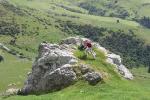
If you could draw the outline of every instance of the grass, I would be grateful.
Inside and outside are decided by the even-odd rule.
[[[66,88],[60,91],[43,95],[35,96],[37,95],[21,96],[14,96],[3,99],[6,100],[50,100],[92,100],[90,99],[97,100],[149,100],[150,98],[149,94],[150,95],[149,91],[150,91],[149,85],[150,83],[150,79],[145,78],[141,77],[135,76],[135,79],[131,81],[123,79],[114,71],[114,67],[111,65],[106,63],[104,54],[102,52],[96,51],[97,55],[97,56],[96,60],[92,60],[92,57],[90,56],[87,57],[87,59],[81,59],[81,61],[82,63],[89,64],[91,67],[100,72],[103,72],[108,73],[108,77],[106,78],[105,76],[104,81],[104,83],[100,83],[95,86],[91,86],[86,82],[81,80],[73,85]],[[145,75],[148,76],[149,74],[146,75],[145,68],[142,68],[138,69],[132,69],[132,71],[134,74],[140,73]],[[84,52],[82,51],[76,51],[75,54],[80,59],[84,54]],[[15,82],[19,81],[15,78],[18,78],[18,70],[16,74],[15,72],[15,77],[14,79],[10,78],[10,80],[14,80],[14,82]],[[21,71],[21,73],[25,73],[27,71],[23,71],[26,69],[25,67],[21,69],[17,69]],[[3,78],[4,82],[7,82],[7,80]],[[13,72],[9,73],[6,74],[9,75]]]
[[[62,23],[57,21],[59,20],[64,21],[68,21],[68,20],[78,24],[78,25],[82,25],[89,24],[93,26],[105,27],[112,30],[117,30],[121,29],[126,31],[130,29],[134,31],[134,32],[137,36],[145,41],[145,43],[150,44],[150,34],[149,36],[150,29],[148,29],[144,28],[137,23],[133,21],[125,20],[119,18],[108,17],[89,15],[87,14],[86,11],[81,8],[76,6],[77,5],[71,4],[74,2],[69,2],[65,0],[55,0],[57,1],[49,0],[40,1],[38,0],[31,1],[25,0],[21,1],[17,0],[10,0],[10,4],[16,5],[16,6],[21,8],[21,12],[22,11],[24,10],[28,12],[26,16],[20,16],[15,13],[9,9],[7,9],[1,5],[0,6],[1,10],[5,12],[8,12],[7,15],[0,17],[0,21],[6,21],[11,22],[13,17],[15,19],[15,23],[19,24],[20,25],[24,24],[28,26],[25,30],[25,33],[21,33],[18,35],[16,35],[17,39],[16,43],[18,47],[9,45],[9,43],[12,39],[12,37],[7,35],[0,35],[0,42],[4,43],[7,46],[13,49],[22,53],[26,56],[31,57],[29,58],[34,58],[37,51],[38,46],[41,42],[46,41],[53,43],[53,42],[57,42],[60,40],[69,36],[67,33],[62,32],[60,28],[60,23]],[[73,5],[72,9],[79,10],[82,12],[86,12],[85,13],[80,13],[72,12],[56,5],[57,4],[61,4],[67,7],[69,7]],[[36,17],[41,18],[39,19],[46,20],[43,22],[38,20]],[[75,18],[67,17],[69,16],[75,16],[80,18]],[[119,19],[121,23],[115,23]],[[66,14],[67,16],[61,16],[63,15],[61,14]],[[33,11],[29,10],[31,9],[35,9]],[[32,15],[28,15],[29,12]],[[38,26],[39,30],[36,30]],[[49,23],[49,25],[46,24]],[[28,49],[28,51],[25,50]],[[122,2],[124,1],[119,1]]]
[[[149,0],[130,0],[126,1],[122,0],[117,0],[117,3],[115,3],[115,0],[109,1],[111,0],[102,0],[98,1],[94,0],[96,1],[88,0],[78,0],[77,4],[78,3],[82,3],[81,2],[89,4],[91,6],[95,6],[93,7],[99,8],[107,11],[104,13],[106,13],[105,16],[107,16],[111,13],[116,13],[116,14],[119,12],[115,12],[119,9],[123,9],[126,10],[129,14],[128,18],[126,18],[131,20],[132,18],[144,16],[150,16],[150,14],[148,10],[150,8],[149,3],[150,3]],[[72,2],[76,2],[76,0],[69,0]],[[108,5],[112,5],[110,7],[106,6]],[[144,6],[143,4],[148,4]]]
[[[123,20],[124,19],[110,17],[98,16],[91,15],[87,14],[88,11],[77,6],[78,2],[88,2],[91,0],[77,0],[79,1],[71,0],[21,0],[9,0],[10,3],[15,5],[21,9],[21,11],[25,10],[29,13],[31,13],[31,15],[24,16],[20,16],[15,13],[9,9],[4,8],[0,3],[0,10],[7,14],[0,18],[0,21],[12,22],[12,18],[15,18],[15,23],[20,25],[25,24],[27,25],[26,32],[23,34],[16,35],[17,39],[16,44],[18,46],[13,46],[8,43],[14,38],[8,35],[0,35],[0,41],[10,48],[23,53],[26,56],[33,58],[36,56],[38,45],[43,41],[47,41],[52,43],[57,42],[64,38],[68,37],[69,35],[61,31],[62,30],[58,27],[61,23],[57,20],[66,21],[71,21],[80,25],[91,24],[92,26],[96,26],[105,27],[112,30],[116,30],[120,29],[126,31],[130,29],[134,31],[137,36],[145,41],[145,43],[150,44],[150,29],[144,28],[130,18],[136,17],[134,14],[128,18]],[[97,56],[96,60],[92,60],[92,57],[90,56],[86,59],[81,59],[81,62],[87,64],[91,65],[94,69],[102,73],[107,73],[105,79],[105,83],[99,84],[95,86],[91,86],[87,83],[83,81],[80,81],[73,85],[60,91],[43,95],[35,96],[36,95],[22,96],[14,96],[4,99],[7,100],[92,100],[90,99],[97,100],[150,100],[150,88],[149,86],[150,82],[149,75],[145,68],[134,69],[130,70],[134,73],[135,77],[134,81],[129,81],[122,78],[117,74],[112,65],[106,63],[104,54],[96,50]],[[23,83],[26,78],[27,72],[31,70],[32,61],[22,60],[11,55],[4,51],[0,50],[0,54],[4,56],[5,60],[4,62],[0,63],[0,93],[7,89],[9,84],[15,83],[17,85],[14,87],[22,87]],[[138,15],[143,16],[150,16],[149,10],[149,6],[142,6],[143,3],[149,3],[149,0],[120,0],[118,5],[126,9],[129,12],[133,14],[133,10],[138,11]],[[56,5],[57,4],[61,4],[72,9],[79,10],[84,13],[72,12]],[[81,50],[74,53],[77,57],[81,58],[84,54]],[[100,3],[93,3],[95,7],[102,8],[106,8]],[[109,9],[108,13],[113,12],[115,9]],[[106,0],[102,0],[98,2],[107,3]],[[46,21],[43,22],[38,20],[36,17],[41,19]],[[68,16],[72,16],[79,17],[77,18],[73,18]],[[115,23],[119,19],[121,23]],[[62,16],[62,14],[66,14],[67,16]],[[35,29],[39,26],[39,30]],[[29,10],[34,8],[34,11]],[[46,22],[50,24],[51,25],[47,25]]]
[[[93,68],[98,71],[102,72],[103,73],[108,73],[108,76],[105,77],[107,77],[111,76],[111,79],[113,77],[120,78],[118,74],[113,70],[115,70],[114,66],[111,65],[106,62],[106,58],[104,54],[101,52],[97,50],[95,50],[96,53],[96,57],[95,61],[91,55],[89,55],[86,57],[83,56],[85,55],[84,51],[79,51],[75,52],[75,55],[79,58],[80,58],[82,63],[85,63],[91,65],[92,67]]]
[[[0,93],[8,88],[8,85],[15,83],[16,84],[15,87],[17,86],[20,87],[22,86],[26,77],[27,73],[28,72],[32,69],[31,68],[32,61],[30,61],[23,59],[22,60],[16,57],[15,57],[12,55],[2,51],[1,52],[0,54],[4,57],[4,62],[1,62],[0,65],[0,80],[1,78],[0,87]]]

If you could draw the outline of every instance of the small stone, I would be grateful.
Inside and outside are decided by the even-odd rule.
[[[102,77],[99,73],[95,72],[89,72],[82,77],[84,77],[86,81],[88,81],[90,85],[95,85],[102,80]]]

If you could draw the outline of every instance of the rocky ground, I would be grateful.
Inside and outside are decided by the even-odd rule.
[[[97,72],[88,65],[87,65],[80,63],[79,59],[74,56],[74,51],[76,51],[81,43],[83,41],[87,39],[85,38],[75,37],[71,37],[64,40],[62,40],[60,44],[53,44],[44,42],[40,44],[39,49],[39,53],[32,67],[32,71],[28,73],[28,76],[23,88],[16,91],[16,89],[10,90],[12,91],[8,91],[7,90],[8,94],[13,94],[17,92],[19,95],[38,94],[50,92],[57,91],[66,87],[73,84],[79,80],[82,79],[86,81],[91,85],[95,85],[99,82],[103,80],[103,76],[102,73]],[[121,58],[120,56],[113,53],[101,46],[97,43],[93,42],[92,44],[99,50],[103,52],[107,58],[107,62],[114,65],[115,66],[115,70],[123,77],[127,79],[133,79],[133,75],[130,72],[121,62]]]

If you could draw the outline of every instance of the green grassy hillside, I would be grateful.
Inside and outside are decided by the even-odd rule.
[[[101,53],[96,61],[84,60],[82,62],[91,64],[96,70],[101,71],[105,71],[110,73],[109,77],[105,79],[105,83],[99,84],[93,87],[82,81],[61,91],[44,95],[38,96],[25,96],[27,97],[17,96],[12,97],[5,99],[12,100],[25,100],[29,99],[44,100],[69,100],[73,100],[77,99],[82,100],[102,100],[149,100],[150,98],[149,94],[150,88],[149,89],[150,79],[149,75],[147,72],[147,68],[140,66],[145,66],[149,65],[150,37],[150,29],[143,26],[136,22],[136,19],[141,19],[143,16],[150,17],[150,4],[149,0],[0,0],[0,43],[2,43],[8,47],[32,59],[31,61],[27,60],[21,59],[4,51],[0,50],[0,54],[4,57],[5,61],[0,64],[0,79],[2,80],[0,83],[0,93],[7,89],[9,84],[15,83],[17,87],[21,87],[29,70],[31,70],[32,63],[34,59],[37,54],[37,49],[39,44],[44,41],[47,41],[52,43],[57,42],[66,37],[78,35],[87,37],[92,39],[100,43],[107,48],[116,53],[120,55],[124,58],[124,62],[129,68],[128,64],[131,67],[141,67],[131,69],[135,75],[135,79],[132,81],[128,81],[121,78],[113,71],[113,67],[104,62],[105,57]],[[76,57],[82,55],[82,52],[78,51]]]
[[[103,16],[109,16],[123,18],[129,19],[131,20],[135,18],[139,18],[145,16],[149,16],[150,18],[150,11],[147,9],[150,9],[150,1],[148,0],[78,0],[78,2],[74,0],[67,0],[75,3],[77,4],[77,5],[83,8],[88,10],[90,14],[98,15]]]
[[[129,81],[122,78],[114,71],[114,67],[111,65],[106,63],[104,54],[98,51],[97,52],[97,56],[96,60],[91,60],[91,57],[86,58],[88,59],[82,60],[81,58],[81,62],[84,63],[91,65],[93,68],[99,72],[103,73],[105,75],[104,80],[103,82],[98,84],[95,86],[90,86],[87,82],[83,81],[82,80],[69,87],[57,92],[51,93],[48,94],[35,96],[36,95],[22,96],[14,96],[3,99],[6,100],[29,100],[27,99],[34,100],[77,100],[75,99],[84,100],[92,100],[90,99],[97,100],[148,100],[150,99],[149,95],[150,95],[149,91],[150,91],[149,85],[150,83],[148,75],[144,74],[146,70],[144,68],[136,69],[132,69],[132,71],[135,75],[135,78],[133,81]],[[24,80],[24,75],[18,79],[18,74],[23,73],[28,72],[26,71],[30,68],[26,67],[20,68],[19,69],[15,66],[13,66],[14,68],[19,70],[20,72],[18,73],[18,70],[17,72],[12,70],[11,74],[12,73],[15,72],[13,76],[10,77],[12,77],[14,81],[12,82],[17,82],[20,81],[21,83],[23,78]],[[81,51],[76,51],[75,54],[77,57],[82,58],[82,56],[85,54]],[[6,82],[3,84],[1,83],[0,85],[8,84],[9,82],[6,81],[6,79],[2,79]],[[140,73],[142,75],[140,76],[136,75],[136,74]],[[17,84],[17,86],[20,86],[22,84]],[[4,68],[0,70],[5,70],[5,68]],[[29,63],[28,67],[30,65]],[[9,72],[8,75],[10,75]],[[142,77],[142,76],[144,76],[146,77]]]
[[[1,72],[0,74],[0,78],[2,81],[0,83],[0,93],[1,93],[7,89],[7,88],[11,88],[8,85],[15,83],[17,85],[14,85],[14,87],[18,86],[22,86],[25,78],[27,74],[27,71],[28,73],[31,69],[32,62],[27,60],[22,60],[9,54],[5,52],[1,52],[1,51],[0,49],[1,54],[5,57],[5,61],[1,63],[0,64],[0,68]]]
[[[74,35],[78,29],[73,29],[66,25],[66,23],[71,22],[78,25],[78,26],[83,25],[83,26],[90,25],[93,27],[100,27],[105,28],[114,32],[119,30],[124,31],[126,31],[123,33],[128,33],[128,31],[132,31],[136,36],[138,38],[144,41],[144,43],[148,44],[149,46],[150,42],[150,34],[149,36],[150,29],[146,28],[145,28],[138,23],[134,21],[124,20],[119,18],[113,17],[108,17],[89,15],[87,10],[84,9],[78,6],[78,3],[86,2],[84,0],[81,2],[75,2],[68,0],[42,0],[44,1],[36,0],[30,0],[32,1],[25,0],[21,1],[17,0],[1,0],[0,3],[1,12],[0,25],[1,25],[0,32],[0,38],[1,42],[10,47],[12,47],[16,50],[22,52],[26,55],[31,57],[32,58],[31,54],[36,53],[38,45],[43,41],[56,42],[63,38]],[[96,6],[97,6],[104,3],[97,1],[95,5]],[[106,36],[108,35],[104,33],[112,33],[106,30],[103,34]],[[11,41],[13,41],[14,39],[15,41],[14,45],[12,45]],[[121,4],[127,4],[125,3],[121,3],[124,1],[119,1]],[[79,33],[78,35],[84,35],[83,33]],[[89,32],[87,28],[85,32]],[[93,34],[92,30],[91,33],[87,33],[89,34]],[[141,4],[137,2],[139,5]],[[119,19],[119,23],[117,22]],[[98,32],[95,33],[99,34]],[[94,3],[89,3],[92,4]],[[97,36],[100,37],[102,36]]]
[[[101,16],[105,16],[121,18],[123,19],[136,21],[145,27],[146,27],[150,28],[150,13],[149,8],[150,10],[150,4],[149,0],[141,0],[143,1],[139,0],[78,0],[78,2],[74,0],[68,0],[75,3],[73,4],[75,4],[80,7],[87,10],[88,14],[92,15]]]

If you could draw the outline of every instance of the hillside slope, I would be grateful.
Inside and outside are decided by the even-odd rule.
[[[130,19],[130,20],[143,17],[144,16],[150,17],[150,11],[147,9],[150,9],[150,4],[149,0],[125,0],[127,1],[121,0],[78,0],[77,2],[74,0],[67,0],[73,2],[80,7],[81,7],[89,11],[89,15],[90,14],[101,16],[106,16],[117,17],[125,19]]]
[[[130,70],[135,74],[135,80],[129,82],[129,81],[122,79],[115,74],[112,70],[109,65],[105,68],[105,63],[102,61],[103,55],[99,55],[96,61],[87,60],[83,60],[84,63],[88,63],[95,67],[102,66],[97,70],[105,69],[108,73],[112,73],[109,79],[105,81],[106,83],[98,85],[94,87],[87,84],[82,81],[61,91],[44,95],[38,96],[25,96],[27,97],[18,96],[7,98],[9,100],[20,100],[35,99],[40,100],[44,99],[61,100],[66,100],[71,98],[73,100],[77,99],[82,100],[90,100],[92,99],[97,100],[102,99],[107,100],[134,100],[150,100],[149,94],[150,88],[149,89],[150,79],[149,75],[147,72],[147,68],[144,66],[150,66],[149,62],[150,56],[150,29],[143,26],[138,23],[136,19],[141,19],[143,16],[150,17],[149,8],[149,0],[83,0],[36,0],[0,0],[0,43],[2,43],[16,52],[27,57],[31,60],[21,59],[0,49],[0,53],[4,58],[4,62],[0,62],[0,70],[2,71],[0,74],[2,82],[0,84],[0,93],[7,89],[9,84],[15,83],[17,87],[21,87],[25,79],[26,75],[31,68],[33,62],[36,55],[38,46],[41,42],[46,41],[53,43],[59,42],[62,39],[71,36],[80,35],[78,36],[90,38],[95,41],[99,43],[108,49],[118,54],[123,58],[124,64],[128,67],[136,67]],[[83,53],[77,50],[77,57]],[[138,67],[137,66],[141,68],[135,69]],[[87,4],[89,8],[87,8]]]
[[[97,16],[89,15],[85,9],[79,7],[74,3],[67,0],[55,0],[57,1],[49,0],[45,0],[41,2],[40,0],[34,0],[30,1],[24,0],[25,1],[13,0],[9,1],[1,0],[0,2],[1,12],[2,12],[0,21],[1,25],[1,34],[0,39],[4,44],[9,46],[18,51],[19,51],[32,58],[31,53],[36,53],[36,49],[39,43],[43,41],[55,42],[60,40],[62,38],[66,37],[70,35],[81,35],[92,39],[98,42],[109,49],[121,55],[125,59],[124,62],[129,62],[127,65],[130,67],[138,66],[134,62],[138,62],[144,64],[145,67],[150,65],[146,63],[150,56],[141,56],[149,51],[149,46],[145,46],[145,44],[149,45],[150,41],[149,42],[150,34],[149,36],[150,29],[145,28],[138,23],[134,21],[125,20],[118,18]],[[117,44],[120,48],[116,48],[113,46],[117,43],[110,41],[108,41],[107,36],[112,35],[110,38],[115,37],[112,33],[123,33],[127,39],[123,39],[119,34],[117,38],[121,39],[123,44]],[[130,48],[125,53],[119,50],[123,50],[125,48]],[[134,47],[136,43],[139,48],[135,50]],[[130,38],[130,33],[131,35],[131,41],[126,41],[126,40]],[[138,52],[142,52],[142,55],[138,55]],[[131,52],[136,52],[133,56]],[[116,42],[121,40],[116,39],[115,38]],[[94,34],[92,38],[91,34]],[[127,54],[130,57],[126,57]],[[101,2],[97,4],[102,4]],[[125,41],[128,42],[124,44]],[[134,42],[135,44],[131,43]],[[90,28],[90,30],[87,29]]]
[[[127,80],[121,77],[120,76],[115,70],[114,72],[114,67],[106,62],[106,58],[104,54],[102,52],[98,51],[96,51],[97,55],[96,60],[92,60],[92,58],[93,57],[89,56],[85,59],[81,59],[84,55],[84,51],[77,50],[76,52],[75,50],[75,56],[79,58],[81,62],[82,63],[90,65],[93,69],[101,73],[103,72],[104,76],[105,76],[103,82],[96,84],[98,85],[93,86],[89,85],[87,81],[81,80],[74,84],[62,90],[56,92],[40,95],[34,96],[36,95],[22,96],[14,96],[3,98],[0,99],[9,100],[28,100],[28,99],[32,100],[36,99],[37,100],[71,100],[69,99],[74,100],[78,99],[81,100],[90,100],[92,99],[97,100],[101,99],[102,100],[126,100],[134,100],[132,99],[139,100],[148,100],[150,99],[149,94],[150,96],[149,92],[150,88],[148,88],[149,86],[150,81],[149,80],[150,77],[149,76],[148,78],[146,74],[142,75],[146,77],[134,76],[136,78],[132,81]],[[141,69],[132,70],[135,71],[132,73],[137,74],[138,74],[140,70],[143,73],[145,73],[145,69],[144,71],[143,68],[139,68]],[[12,76],[13,78],[17,78],[18,77],[18,73],[15,73],[16,77]],[[20,71],[26,70],[26,67],[23,67]],[[17,83],[17,80],[13,80],[16,81]],[[15,67],[14,67],[15,69],[17,68]],[[12,72],[14,72],[13,69]],[[20,80],[20,79],[18,80],[19,82]],[[23,73],[25,72],[20,72]]]

